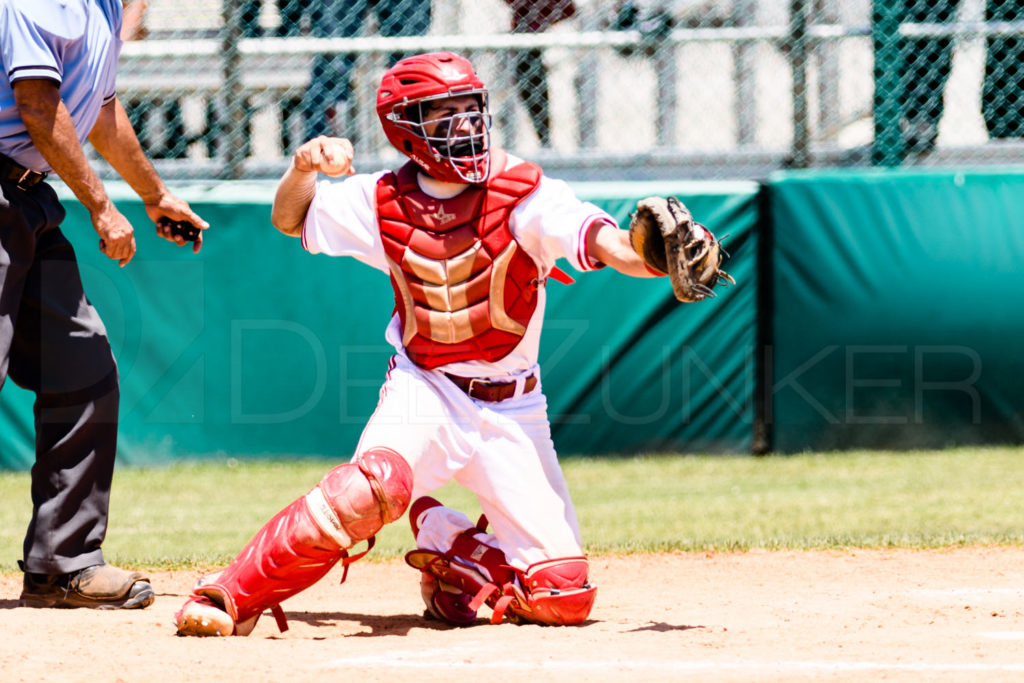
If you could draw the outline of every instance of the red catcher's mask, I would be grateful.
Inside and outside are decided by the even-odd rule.
[[[376,109],[386,136],[393,145],[436,179],[449,182],[484,183],[489,176],[491,118],[488,112],[488,91],[468,60],[449,52],[440,52],[417,55],[400,60],[384,74],[377,95]],[[477,96],[480,111],[467,112],[432,120],[429,126],[423,125],[423,103],[465,95]],[[433,135],[427,135],[427,127],[433,128]]]

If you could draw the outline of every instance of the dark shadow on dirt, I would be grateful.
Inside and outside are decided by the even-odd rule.
[[[381,615],[371,615],[340,612],[303,612],[293,613],[285,612],[288,621],[304,623],[316,627],[326,627],[335,626],[337,622],[356,622],[369,629],[369,631],[352,634],[348,637],[375,637],[383,635],[407,635],[412,629],[452,630],[460,628],[419,614]],[[478,619],[476,623],[486,623],[486,620]]]
[[[703,629],[707,627],[700,625],[678,625],[668,624],[664,622],[653,622],[648,625],[632,629],[628,632],[640,632],[651,631],[658,632],[685,631],[695,629]]]
[[[489,619],[481,617],[471,624],[463,626],[453,625],[422,614],[418,615],[407,614],[399,615],[370,615],[339,612],[306,612],[290,613],[286,612],[286,616],[289,621],[300,622],[316,627],[328,627],[336,625],[338,621],[355,622],[369,629],[369,632],[353,633],[348,637],[374,637],[382,635],[405,635],[414,629],[426,629],[438,631],[456,630],[464,628],[489,624]],[[649,627],[636,630],[671,630],[703,627],[672,626],[665,625],[665,628]],[[588,620],[578,626],[585,626],[599,622],[595,620]],[[525,624],[521,626],[544,628],[544,626],[533,624]]]

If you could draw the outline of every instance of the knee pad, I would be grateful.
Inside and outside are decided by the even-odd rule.
[[[509,605],[509,610],[520,620],[550,625],[576,625],[587,619],[596,597],[596,588],[588,582],[588,563],[585,557],[572,557],[547,560],[533,564],[524,571],[517,571],[522,591]]]
[[[333,468],[306,497],[312,516],[322,531],[344,548],[350,547],[359,541],[371,538],[386,524],[397,520],[405,511],[411,499],[413,476],[408,463],[396,452],[387,448],[374,448],[363,453],[353,462]]]

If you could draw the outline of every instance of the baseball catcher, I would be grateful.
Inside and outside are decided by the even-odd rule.
[[[607,267],[625,276],[647,278],[663,274],[692,280],[680,288],[691,301],[705,297],[724,274],[717,270],[722,254],[716,241],[675,200],[661,200],[661,217],[647,200],[635,221],[649,220],[654,230],[634,241],[607,212],[576,197],[568,183],[546,176],[540,166],[491,145],[488,90],[468,61],[450,52],[406,56],[384,73],[377,94],[377,113],[388,141],[408,159],[400,168],[357,173],[353,167],[354,147],[348,138],[317,137],[298,146],[276,192],[270,220],[280,232],[298,238],[309,253],[354,258],[380,272],[382,287],[390,283],[395,304],[384,336],[393,348],[375,410],[363,430],[350,462],[336,466],[314,487],[267,522],[224,570],[201,581],[174,620],[183,636],[248,635],[267,609],[286,627],[280,603],[321,579],[332,567],[353,562],[349,550],[407,512],[416,546],[405,558],[417,574],[427,616],[460,626],[478,623],[478,611],[487,608],[490,621],[570,626],[587,622],[596,597],[572,499],[555,451],[538,357],[549,279],[558,278],[559,259],[580,274]],[[453,479],[475,494],[486,518],[477,523],[429,495]],[[300,291],[300,296],[352,296],[327,289]],[[660,250],[660,268],[645,264],[646,252]],[[703,253],[694,243],[702,236],[709,241]]]
[[[630,244],[654,274],[669,276],[675,297],[682,302],[696,302],[716,295],[713,289],[717,283],[726,286],[736,282],[720,267],[727,254],[714,234],[700,223],[695,222],[690,211],[676,198],[648,197],[638,202],[629,227]]]

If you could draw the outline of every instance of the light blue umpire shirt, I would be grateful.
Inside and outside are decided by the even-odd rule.
[[[21,79],[37,78],[50,79],[60,84],[60,95],[70,114],[79,141],[84,143],[97,119],[102,106],[115,97],[116,68],[121,46],[122,0],[0,0],[0,59],[3,63],[0,78],[0,151],[26,168],[41,172],[53,170],[33,144],[17,110],[11,83]]]

